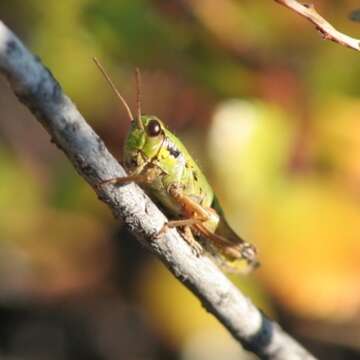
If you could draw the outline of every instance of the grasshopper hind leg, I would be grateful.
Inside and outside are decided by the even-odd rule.
[[[169,222],[168,226],[184,225],[184,220],[187,226],[190,226],[193,233],[205,239],[204,247],[212,248],[212,253],[217,255],[230,267],[234,268],[232,272],[249,272],[259,266],[256,255],[257,255],[256,248],[251,244],[243,240],[236,235],[232,234],[231,238],[217,234],[214,230],[220,225],[221,220],[215,209],[202,206],[192,198],[183,193],[180,187],[174,185],[169,188],[169,193],[181,207],[183,211],[183,215],[189,217],[189,219]],[[244,271],[244,263],[247,263],[247,270]]]
[[[238,243],[231,242],[226,238],[220,235],[211,232],[201,224],[199,225],[195,225],[197,232],[207,240],[209,240],[211,249],[210,253],[215,257],[217,263],[226,271],[236,273],[248,273],[257,268],[260,264],[257,259],[257,252],[255,246],[241,239]],[[244,268],[244,260],[247,266],[248,267]],[[220,252],[219,256],[216,254]]]

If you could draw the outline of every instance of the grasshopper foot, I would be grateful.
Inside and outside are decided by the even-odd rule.
[[[199,242],[195,239],[190,227],[191,226],[185,226],[183,230],[183,236],[186,241],[189,245],[190,246],[193,253],[196,257],[200,257],[203,253],[204,252],[203,248]]]
[[[104,185],[109,184],[116,184],[118,178],[113,178],[115,179],[109,179],[98,182],[95,185],[95,186],[99,191]]]
[[[196,257],[200,257],[204,252],[204,251],[201,245],[197,242],[195,243],[191,245],[190,244],[192,251]]]
[[[162,237],[169,228],[170,230],[170,227],[166,224],[168,223],[165,223],[158,233],[154,236],[158,239]]]
[[[250,271],[255,269],[261,265],[257,259],[257,252],[256,247],[249,243],[245,243],[240,246],[240,250],[242,258],[246,260],[251,269]]]
[[[183,237],[191,248],[191,249],[193,253],[196,257],[200,257],[203,253],[204,251],[200,243],[196,241],[191,230],[190,226],[184,226],[181,232],[183,236]],[[156,234],[156,238],[158,238],[162,237],[167,230],[176,227],[178,227],[173,225],[178,223],[175,221],[169,221],[168,223],[164,224],[160,231]]]

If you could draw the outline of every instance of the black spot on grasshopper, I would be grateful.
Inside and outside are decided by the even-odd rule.
[[[178,149],[175,144],[168,139],[166,139],[165,142],[167,151],[168,151],[170,155],[174,157],[175,159],[179,157],[181,153]]]
[[[180,154],[180,152],[173,144],[171,147],[170,143],[167,148],[168,152],[169,150],[170,156],[171,154],[174,158],[178,158]]]

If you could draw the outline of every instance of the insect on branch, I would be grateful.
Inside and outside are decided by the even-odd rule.
[[[124,176],[124,170],[109,152],[100,138],[87,123],[75,106],[65,94],[53,76],[41,63],[1,21],[0,23],[0,72],[6,76],[12,89],[21,102],[30,110],[50,135],[53,141],[66,155],[83,178],[96,192],[100,200],[106,203],[116,218],[123,222],[132,233],[163,262],[176,278],[180,281],[200,300],[204,307],[218,319],[235,339],[248,350],[265,359],[280,360],[295,359],[293,360],[315,359],[306,350],[280,328],[278,324],[268,318],[252,304],[253,303],[235,287],[214,264],[210,259],[204,256],[196,257],[186,243],[175,230],[169,230],[161,237],[155,239],[154,235],[158,233],[166,221],[165,217],[152,202],[135,184],[120,186],[105,186],[100,188],[96,186],[101,180]]]
[[[355,50],[360,52],[360,39],[356,39],[349,36],[337,30],[326,20],[317,12],[313,4],[302,4],[295,0],[274,0],[278,3],[290,9],[301,16],[305,18],[312,23],[319,32],[324,40],[328,40],[332,41],[341,45]]]

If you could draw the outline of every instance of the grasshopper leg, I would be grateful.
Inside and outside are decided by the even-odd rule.
[[[252,269],[256,268],[259,264],[256,258],[256,248],[251,244],[245,241],[243,241],[236,243],[230,241],[224,237],[215,233],[214,231],[210,231],[205,225],[206,222],[217,219],[217,215],[215,210],[211,208],[205,208],[190,197],[184,194],[179,186],[173,185],[168,190],[170,194],[181,206],[185,215],[193,217],[200,221],[195,221],[191,224],[188,225],[197,232],[209,240],[225,254],[228,257],[232,259],[244,259]]]
[[[191,247],[195,255],[198,257],[203,253],[203,249],[199,242],[195,239],[190,226],[185,226],[183,230],[183,234],[184,238],[188,243]]]
[[[142,182],[145,180],[144,175],[139,174],[137,175],[130,175],[122,177],[118,177],[109,179],[102,181],[96,185],[99,187],[107,184],[118,185],[124,184],[132,182]]]
[[[183,227],[189,226],[202,223],[203,220],[202,219],[190,218],[188,219],[172,220],[166,223],[168,224],[164,225],[168,228]]]
[[[201,224],[202,220],[193,218],[192,218],[187,219],[173,220],[167,222],[160,231],[159,235],[163,234],[167,229],[181,227],[182,229],[183,236],[186,241],[190,246],[196,256],[200,256],[201,255],[203,251],[202,247],[195,239],[191,230],[191,225],[197,224]]]
[[[214,211],[211,209],[206,209],[190,197],[184,194],[180,186],[174,184],[169,187],[168,190],[169,193],[182,208],[184,213],[185,214],[190,217],[194,217],[202,221],[199,222],[204,222],[210,220],[210,211]]]
[[[172,220],[166,223],[162,229],[160,230],[160,234],[169,228],[181,227],[183,230],[184,239],[188,242],[196,256],[200,256],[203,252],[203,249],[200,243],[195,239],[193,235],[192,228],[195,225],[200,225],[205,221],[209,221],[209,216],[205,209],[202,207],[192,199],[182,194],[182,190],[178,185],[174,184],[175,185],[170,186],[168,190],[169,194],[176,200],[182,208],[184,213],[187,218],[176,220]]]
[[[150,183],[154,181],[158,174],[158,173],[154,167],[148,167],[141,170],[143,171],[138,174],[136,173],[132,174],[122,177],[117,177],[110,179],[105,180],[98,183],[97,186],[98,187],[108,184],[118,185],[127,184],[131,182],[142,183]]]
[[[198,232],[211,241],[218,247],[222,249],[223,253],[228,257],[232,259],[244,259],[250,267],[249,271],[253,270],[259,266],[259,263],[256,257],[257,254],[256,249],[253,245],[245,241],[236,244],[228,241],[227,239],[217,234],[210,231],[202,224],[195,224],[195,227]]]

